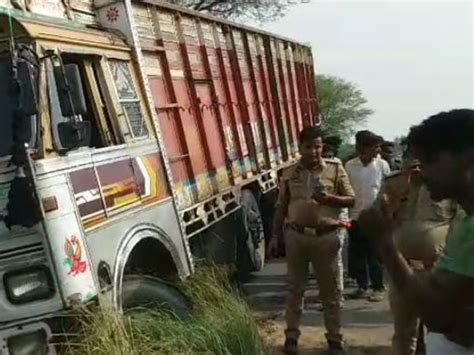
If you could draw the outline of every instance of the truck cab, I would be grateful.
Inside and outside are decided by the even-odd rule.
[[[120,311],[168,295],[179,298],[168,282],[186,278],[201,260],[240,263],[249,271],[261,269],[264,263],[265,233],[270,225],[279,172],[298,160],[297,133],[302,127],[319,122],[310,47],[291,40],[152,0],[140,1],[72,1],[13,0],[0,3],[0,170],[0,347],[8,354],[53,353],[66,318],[79,306],[103,302]]]

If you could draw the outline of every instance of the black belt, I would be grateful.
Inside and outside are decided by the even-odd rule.
[[[335,225],[333,226],[320,226],[316,227],[312,226],[308,227],[301,226],[294,223],[290,223],[290,228],[302,234],[312,235],[317,236],[322,236],[335,231],[341,227]]]
[[[292,229],[302,234],[318,235],[317,228],[315,227],[306,227],[298,225],[294,223],[291,223],[290,226]]]

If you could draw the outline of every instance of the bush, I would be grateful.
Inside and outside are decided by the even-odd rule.
[[[265,353],[263,343],[258,334],[255,321],[248,307],[232,290],[225,271],[214,268],[206,268],[198,271],[178,287],[193,301],[193,316],[187,320],[181,320],[171,314],[155,309],[141,309],[134,312],[133,317],[125,317],[113,311],[101,310],[87,316],[83,326],[85,334],[82,343],[72,349],[73,354],[102,354],[106,355],[115,354],[133,355],[144,354],[194,354],[198,353],[215,354],[235,354],[256,355]]]

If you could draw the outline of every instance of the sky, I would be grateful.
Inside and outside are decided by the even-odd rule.
[[[311,2],[291,6],[290,10],[286,16],[274,22],[261,25],[268,30],[312,45],[314,57],[319,74],[335,75],[355,83],[360,87],[368,100],[368,104],[375,112],[369,119],[366,127],[389,139],[406,134],[410,126],[439,111],[457,108],[474,108],[474,0],[419,1],[401,0],[346,1],[338,0],[304,0]]]

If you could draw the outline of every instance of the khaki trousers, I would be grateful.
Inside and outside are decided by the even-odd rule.
[[[404,299],[391,280],[389,280],[389,301],[394,320],[394,334],[392,340],[392,349],[393,355],[414,355],[416,350],[419,322],[419,318],[418,318],[414,307]],[[421,273],[424,271],[414,271],[417,273]]]
[[[299,328],[302,311],[302,303],[308,276],[308,263],[312,264],[319,289],[319,294],[323,307],[325,327],[327,331],[326,338],[330,341],[336,343],[342,343],[340,312],[340,288],[338,284],[337,265],[336,261],[340,245],[340,240],[336,232],[321,236],[307,235],[299,233],[290,228],[285,232],[288,281],[288,292],[286,306],[286,315],[287,329],[285,333],[287,338],[298,339],[300,333]]]

